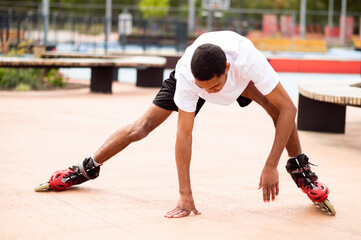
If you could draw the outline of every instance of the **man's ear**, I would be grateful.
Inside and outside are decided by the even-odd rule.
[[[226,74],[229,70],[230,68],[230,63],[228,61],[226,64],[226,72],[225,70]]]

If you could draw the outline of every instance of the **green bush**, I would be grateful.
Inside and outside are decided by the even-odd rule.
[[[35,90],[49,87],[65,87],[66,83],[64,80],[64,76],[56,69],[50,69],[44,78],[45,73],[44,69],[26,68],[0,68],[0,87],[7,89],[16,89],[19,85],[20,90],[24,89],[28,90],[29,86],[31,90]]]
[[[42,69],[38,69],[26,68],[28,69],[20,68],[8,68],[4,70],[4,72],[0,81],[0,85],[5,88],[13,89],[17,87],[18,85],[22,83],[28,85],[33,89],[37,89],[40,87],[41,81],[44,75],[44,70]]]
[[[56,69],[50,69],[50,70],[46,76],[45,75],[45,80],[47,83],[47,84],[52,86],[53,87],[65,87],[66,85],[66,83],[64,81],[64,77],[62,73],[61,73]]]
[[[1,87],[1,83],[6,70],[5,68],[0,68],[0,85]]]
[[[16,86],[15,91],[28,91],[32,90],[31,86],[27,85],[29,84],[20,83],[20,84]]]

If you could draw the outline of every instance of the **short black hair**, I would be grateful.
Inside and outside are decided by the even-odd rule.
[[[215,74],[218,78],[225,72],[227,59],[225,54],[223,50],[219,46],[212,44],[204,44],[199,46],[198,46],[193,55],[191,61],[191,69],[192,73],[197,80],[203,81],[210,80]]]

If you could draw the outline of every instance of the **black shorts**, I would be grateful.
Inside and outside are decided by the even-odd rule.
[[[154,104],[159,107],[166,110],[177,111],[178,111],[178,108],[174,101],[174,97],[176,86],[175,71],[171,71],[169,78],[164,81],[159,92],[158,93],[155,97],[153,101]],[[239,96],[237,100],[238,104],[242,107],[249,105],[252,101],[251,99],[241,96]],[[201,98],[198,99],[195,115],[196,114],[198,113],[205,102],[205,100]]]

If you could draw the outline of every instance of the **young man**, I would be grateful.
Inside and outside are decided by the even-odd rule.
[[[317,176],[310,171],[307,157],[302,153],[295,123],[296,108],[279,81],[278,76],[272,68],[265,57],[257,50],[249,40],[231,31],[207,32],[198,38],[187,48],[184,54],[177,64],[175,71],[171,73],[169,79],[165,80],[151,107],[139,119],[115,132],[93,156],[85,159],[84,162],[59,173],[61,177],[56,179],[62,180],[63,184],[60,188],[55,182],[52,187],[61,190],[73,185],[95,178],[99,175],[100,165],[125,148],[131,143],[145,137],[165,120],[174,111],[178,111],[178,125],[175,152],[180,194],[178,203],[174,209],[166,213],[166,217],[175,218],[188,216],[192,212],[199,215],[194,203],[190,181],[190,166],[192,142],[192,132],[195,118],[205,101],[217,104],[228,105],[236,101],[241,107],[245,107],[253,100],[262,106],[272,118],[276,129],[272,148],[266,161],[260,179],[259,188],[263,188],[263,198],[266,203],[275,199],[279,191],[279,181],[277,167],[282,153],[285,147],[291,157],[287,164],[287,169],[290,173],[299,187],[304,183],[314,182]],[[305,179],[300,182],[300,171]]]

